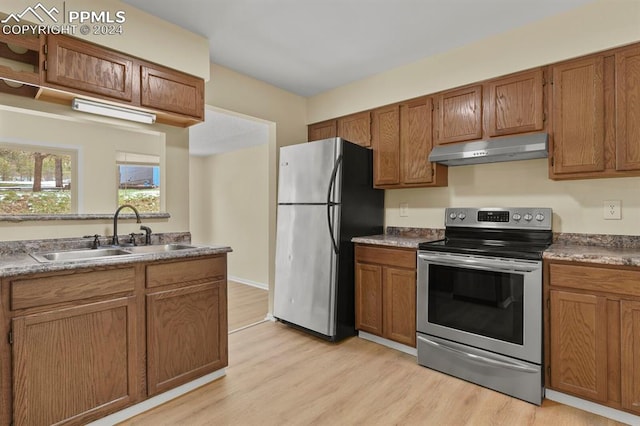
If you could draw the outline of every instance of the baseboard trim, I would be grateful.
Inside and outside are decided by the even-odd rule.
[[[554,390],[546,389],[545,392],[545,398],[554,401],[608,418],[620,422],[631,425],[640,425],[640,416],[638,416],[609,407],[559,392]]]
[[[358,331],[358,337],[367,340],[386,346],[393,349],[398,350],[407,354],[417,357],[417,349],[403,344],[368,333],[362,331]]]
[[[265,320],[273,322],[275,322],[277,321],[276,317],[274,317],[272,313],[268,312],[265,318]]]
[[[107,416],[88,424],[90,426],[111,426],[129,419],[145,412],[176,398],[185,394],[197,388],[214,381],[226,375],[226,369],[223,368],[207,375],[201,377],[190,382],[170,390],[132,406]]]
[[[261,289],[265,290],[269,290],[268,285],[266,284],[250,280],[234,276],[227,276],[228,280],[234,281],[239,283],[244,284]]]

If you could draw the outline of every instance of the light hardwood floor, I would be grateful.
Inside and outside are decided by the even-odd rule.
[[[414,357],[356,337],[337,344],[328,343],[277,323],[266,322],[229,335],[229,365],[226,376],[151,411],[127,421],[125,425],[332,425],[555,425],[616,425],[620,423],[547,400],[539,407],[417,365]]]
[[[268,312],[268,291],[232,281],[228,281],[228,289],[227,293],[228,301],[228,328],[229,332],[233,331],[257,322],[264,320]]]

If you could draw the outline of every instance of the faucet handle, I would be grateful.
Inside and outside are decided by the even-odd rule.
[[[100,236],[99,234],[96,234],[92,235],[86,235],[82,237],[85,238],[92,238],[94,239],[92,243],[92,249],[96,249],[100,246],[100,242],[99,240]]]
[[[135,238],[137,236],[141,236],[145,234],[141,233],[138,233],[132,232],[129,234],[130,238],[129,242],[135,246],[136,244],[137,246]]]

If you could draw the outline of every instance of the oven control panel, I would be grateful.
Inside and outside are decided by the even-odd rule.
[[[548,208],[531,208],[515,207],[513,208],[446,208],[445,215],[445,226],[471,227],[482,228],[525,229],[532,229],[551,230],[552,222],[552,209]]]

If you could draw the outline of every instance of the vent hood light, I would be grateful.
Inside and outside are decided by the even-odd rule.
[[[153,124],[156,120],[156,114],[103,103],[78,98],[74,98],[71,105],[72,109],[83,112],[110,117],[148,124]]]
[[[438,163],[450,166],[456,166],[476,164],[544,158],[548,157],[548,135],[543,133],[530,134],[492,139],[488,141],[479,141],[464,143],[456,143],[438,146],[434,147],[428,158],[430,162]]]

